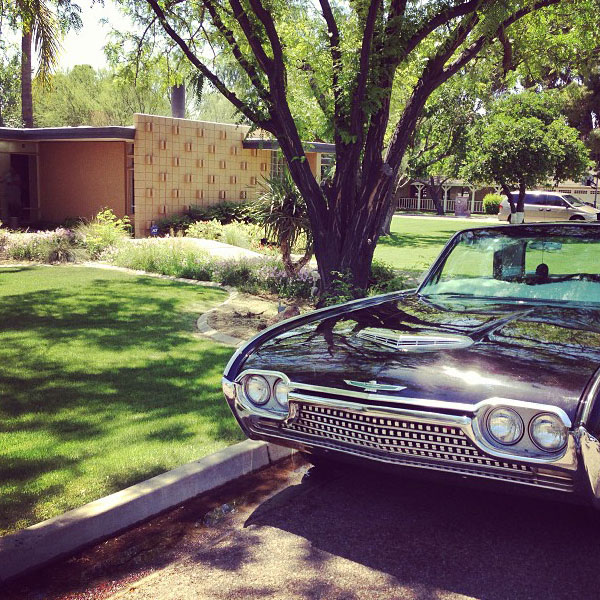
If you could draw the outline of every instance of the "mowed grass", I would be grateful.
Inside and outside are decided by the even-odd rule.
[[[194,335],[195,320],[203,312],[226,298],[221,290],[143,276],[83,267],[37,267],[0,268],[0,534],[22,528],[223,448],[243,437],[221,394],[220,377],[232,350]]]
[[[473,219],[463,219],[423,217],[424,218],[395,216],[392,222],[391,235],[380,238],[377,245],[374,258],[387,263],[399,270],[410,272],[413,275],[417,275],[429,268],[448,240],[458,231],[465,229],[482,226],[492,226],[498,223]]]

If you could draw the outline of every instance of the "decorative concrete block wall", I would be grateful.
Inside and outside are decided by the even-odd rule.
[[[134,152],[134,192],[135,212],[133,216],[136,238],[148,235],[151,224],[156,220],[165,216],[183,213],[191,205],[207,206],[227,201],[255,200],[261,178],[269,175],[271,155],[271,150],[244,149],[242,143],[249,130],[248,126],[204,122],[141,114],[135,114],[134,119],[135,133]]]

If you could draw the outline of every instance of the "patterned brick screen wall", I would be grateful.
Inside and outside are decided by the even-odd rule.
[[[272,151],[244,149],[242,143],[250,128],[243,126],[203,122],[140,114],[136,114],[133,119],[136,130],[134,149],[134,168],[135,236],[142,237],[148,235],[152,222],[165,216],[183,213],[191,205],[207,206],[225,201],[254,200],[262,176],[268,177]]]

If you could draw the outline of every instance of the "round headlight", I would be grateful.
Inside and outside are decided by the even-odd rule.
[[[287,384],[282,379],[278,379],[274,386],[274,394],[278,404],[285,408],[289,407],[288,406],[288,398],[289,388]]]
[[[259,375],[252,375],[247,378],[244,387],[246,395],[251,402],[256,405],[263,405],[268,402],[270,395],[270,388],[269,384],[265,378]]]
[[[560,450],[565,446],[567,439],[567,429],[557,415],[549,414],[539,414],[530,422],[530,434],[533,441],[540,449],[551,452]]]
[[[523,422],[520,416],[513,410],[506,408],[496,408],[489,413],[487,420],[487,426],[490,436],[497,442],[504,445],[511,445],[517,443],[521,438],[523,434],[524,428]]]

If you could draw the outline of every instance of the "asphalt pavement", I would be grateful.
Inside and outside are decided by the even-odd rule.
[[[590,509],[551,501],[346,469],[334,471],[311,469],[298,458],[294,458],[191,501],[147,523],[61,563],[55,564],[0,592],[0,597],[7,600],[107,599],[120,600],[262,599],[367,600],[387,599],[436,600],[475,598],[488,600],[527,599],[597,598],[600,594],[600,519]]]

